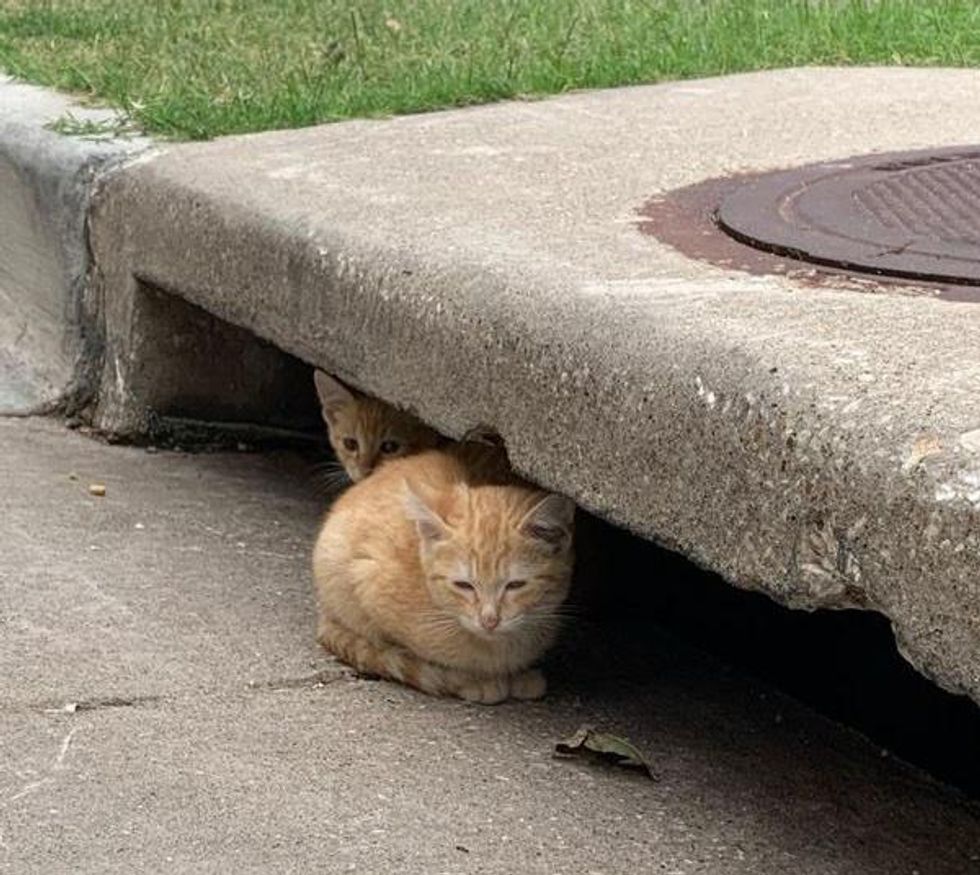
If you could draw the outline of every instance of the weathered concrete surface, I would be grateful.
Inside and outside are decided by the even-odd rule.
[[[104,122],[116,116],[112,111],[81,106],[61,94],[19,83],[0,74],[0,413],[22,413],[50,408],[73,398],[89,375],[84,372],[97,351],[88,349],[81,320],[83,288],[88,267],[85,221],[90,192],[98,174],[122,158],[146,146],[145,140],[107,140],[96,142],[57,134],[45,127],[69,113],[80,122]]]
[[[980,562],[977,554],[980,499],[980,307],[907,296],[805,288],[784,277],[752,277],[693,262],[638,231],[637,209],[659,192],[728,172],[756,170],[879,150],[974,142],[980,129],[980,72],[967,70],[809,69],[583,94],[377,122],[358,122],[181,147],[113,178],[92,216],[109,348],[97,421],[123,433],[143,422],[137,370],[143,337],[128,330],[142,303],[134,275],[179,295],[384,398],[404,404],[450,434],[482,423],[499,429],[520,469],[590,508],[687,554],[743,587],[760,589],[792,607],[867,607],[888,615],[907,658],[939,683],[980,700]]]
[[[293,486],[307,472],[253,455],[202,457],[167,454],[164,458],[136,449],[111,452],[103,445],[40,421],[0,420],[0,532],[4,559],[0,566],[0,666],[0,701],[18,706],[67,698],[77,702],[110,695],[126,698],[168,695],[177,687],[201,690],[239,688],[253,681],[311,675],[321,666],[309,664],[313,648],[295,646],[309,637],[307,564],[317,519],[317,505]],[[98,499],[87,492],[93,482],[106,486],[106,496]],[[245,567],[252,568],[248,582],[240,577]]]
[[[554,670],[555,692],[544,702],[487,708],[432,699],[389,684],[356,679],[316,650],[308,565],[309,544],[319,513],[304,465],[285,456],[156,454],[97,444],[44,420],[0,420],[0,739],[0,872],[88,873],[166,871],[433,873],[571,873],[675,872],[702,875],[896,875],[964,875],[980,861],[980,818],[961,798],[787,700],[668,640],[589,639]],[[651,754],[662,779],[658,782],[550,758],[551,744],[584,721],[627,734]],[[90,498],[86,486],[95,478],[108,486],[105,498]]]

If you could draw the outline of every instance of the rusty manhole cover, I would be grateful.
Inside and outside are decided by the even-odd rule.
[[[656,199],[642,210],[648,221],[642,228],[687,253],[727,266],[760,272],[800,273],[801,262],[828,269],[832,274],[872,275],[879,280],[932,285],[938,297],[980,302],[980,146],[872,155],[770,173],[708,181]],[[741,245],[727,243],[719,228]]]

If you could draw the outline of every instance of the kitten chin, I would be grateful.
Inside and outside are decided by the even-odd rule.
[[[379,400],[355,392],[333,377],[317,369],[313,375],[330,443],[338,460],[350,481],[357,483],[384,462],[439,445],[441,438],[439,434],[411,415]]]
[[[397,680],[430,693],[490,703],[509,698],[537,698],[545,693],[545,678],[533,667],[557,637],[573,565],[572,536],[574,504],[562,496],[547,494],[517,479],[503,464],[498,449],[461,445],[391,460],[341,495],[324,521],[314,549],[313,570],[318,600],[319,638],[324,647],[362,672]]]

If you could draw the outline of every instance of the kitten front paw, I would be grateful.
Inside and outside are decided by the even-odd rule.
[[[510,682],[510,695],[517,699],[530,700],[541,698],[546,694],[547,684],[544,674],[539,669],[531,669],[511,677]]]
[[[497,704],[505,700],[508,696],[508,684],[506,678],[482,678],[469,681],[461,686],[458,692],[459,697],[467,701],[482,704]]]

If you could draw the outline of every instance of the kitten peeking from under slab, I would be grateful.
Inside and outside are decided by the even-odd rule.
[[[508,698],[531,699],[545,695],[546,680],[535,664],[557,638],[572,569],[573,502],[524,483],[500,466],[496,448],[463,444],[386,461],[370,476],[357,482],[337,500],[325,520],[314,548],[313,565],[318,601],[318,636],[324,647],[362,672],[396,680],[430,693],[492,704]]]
[[[338,380],[317,369],[313,375],[331,445],[340,464],[351,481],[356,482],[367,476],[382,462],[438,445],[440,439],[438,434],[414,417],[379,400],[353,391]]]

